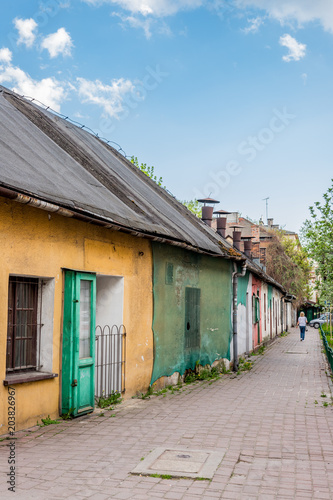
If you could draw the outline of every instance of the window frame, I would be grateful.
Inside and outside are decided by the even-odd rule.
[[[38,321],[41,307],[40,280],[36,277],[14,276],[9,276],[8,289],[8,308],[7,331],[6,370],[6,374],[29,372],[34,371],[38,371],[39,365],[38,349],[40,329],[41,325]]]
[[[6,386],[54,378],[59,376],[57,373],[53,373],[53,346],[54,336],[55,278],[43,276],[14,274],[10,274],[8,278],[8,283],[7,312],[9,313],[7,319],[6,344],[6,370],[3,385]],[[37,282],[37,315],[36,326],[35,359],[33,363],[28,366],[16,366],[16,369],[12,369],[13,363],[13,354],[11,345],[8,353],[8,338],[9,324],[12,320],[10,308],[12,299],[11,300],[10,282]],[[15,333],[11,331],[11,336]],[[10,356],[10,360],[8,362],[8,356]]]

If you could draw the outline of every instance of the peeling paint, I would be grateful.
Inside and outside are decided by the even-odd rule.
[[[175,371],[183,375],[187,368],[194,369],[197,360],[203,365],[212,364],[217,358],[217,353],[221,353],[220,358],[230,358],[230,343],[232,332],[231,317],[232,285],[231,281],[232,271],[230,261],[197,254],[166,245],[153,243],[153,255],[154,273],[153,277],[154,293],[154,316],[153,320],[154,342],[154,365],[151,383],[164,376],[169,378]],[[185,292],[187,287],[200,289],[200,346],[185,349]],[[166,280],[166,263],[172,264],[174,273],[172,282]]]

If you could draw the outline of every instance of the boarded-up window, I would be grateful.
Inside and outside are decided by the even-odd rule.
[[[165,283],[168,285],[174,284],[173,283],[174,267],[172,263],[167,262],[166,264],[165,277]]]
[[[200,294],[201,290],[197,288],[186,287],[185,292],[185,348],[200,348]]]

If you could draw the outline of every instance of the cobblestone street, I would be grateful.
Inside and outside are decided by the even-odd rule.
[[[141,500],[152,499],[212,500],[217,499],[333,499],[333,409],[327,368],[318,331],[310,327],[304,342],[300,342],[298,330],[294,329],[288,336],[279,339],[265,350],[264,355],[252,356],[253,368],[238,375],[228,374],[213,382],[205,381],[186,385],[178,392],[143,399],[132,399],[123,403],[113,411],[104,411],[104,417],[97,413],[58,424],[19,432],[16,436],[17,475],[16,494],[7,491],[8,453],[8,441],[0,442],[1,498],[61,499],[65,498],[103,500],[108,498]],[[157,447],[181,447],[185,450],[201,450],[224,451],[225,455],[212,480],[168,479],[130,475],[130,473],[144,457]]]

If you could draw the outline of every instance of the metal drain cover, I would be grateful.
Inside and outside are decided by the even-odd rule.
[[[155,448],[144,460],[139,463],[132,473],[138,475],[150,475],[152,474],[167,475],[174,477],[201,478],[212,479],[215,472],[222,460],[225,454],[224,450],[217,451],[201,450],[190,450],[178,448]]]

